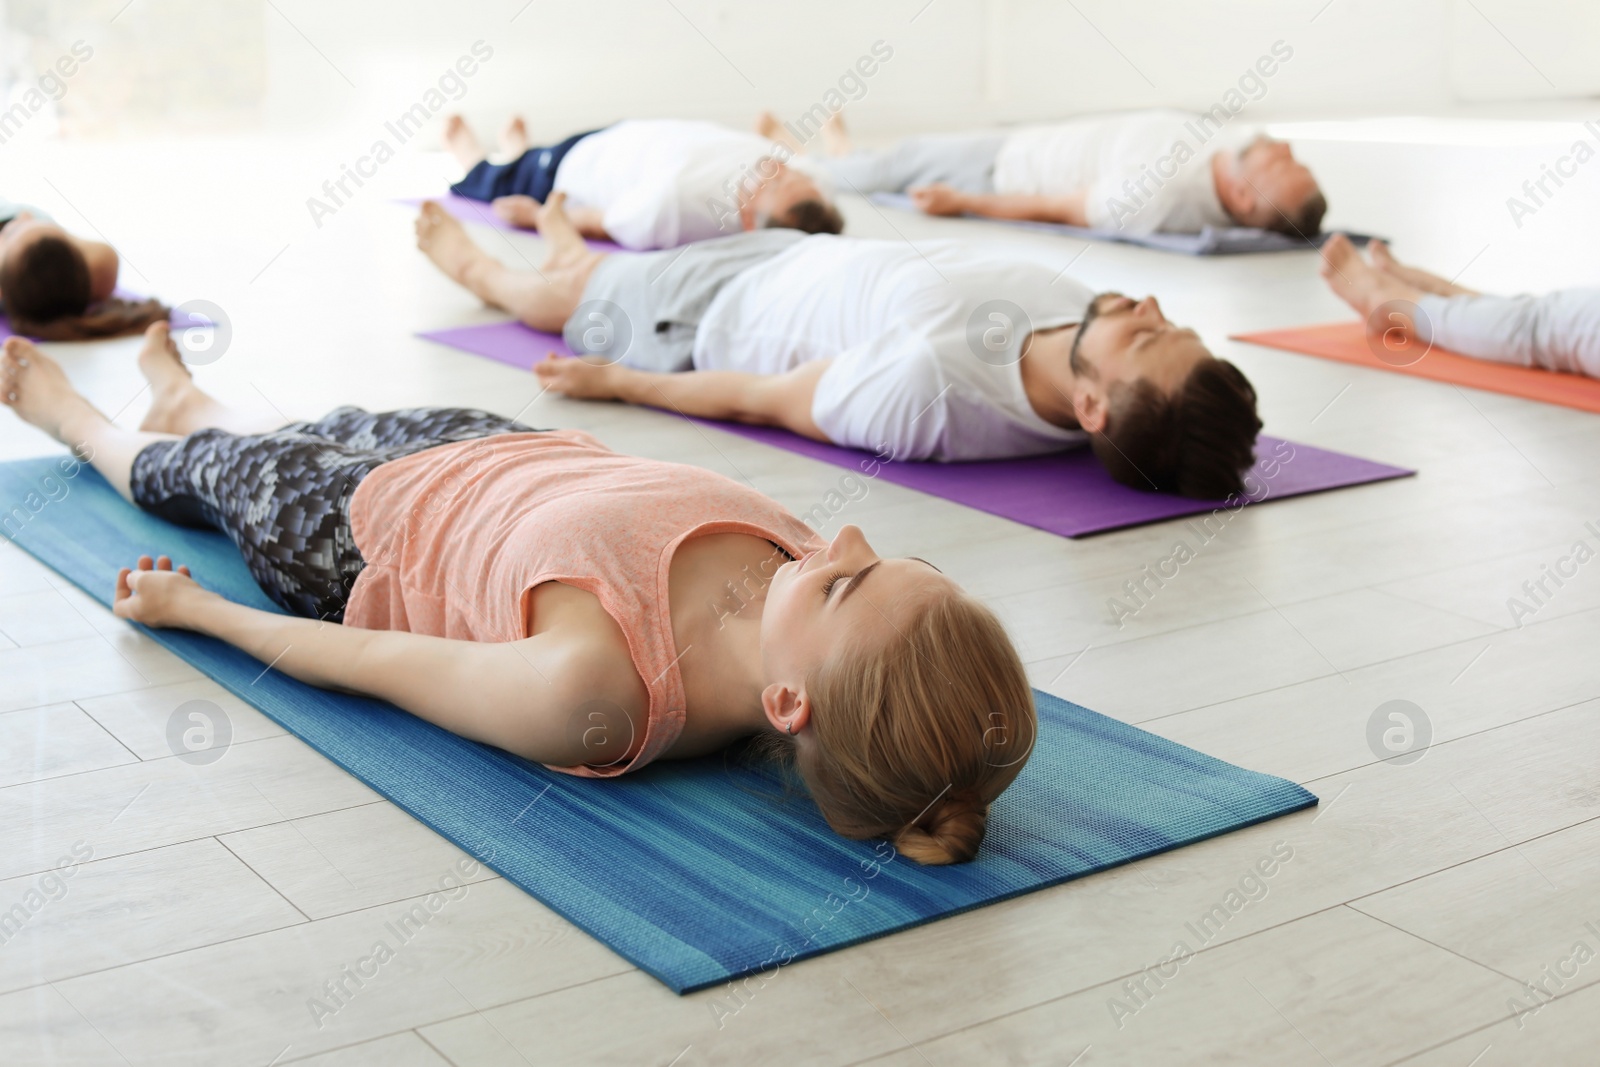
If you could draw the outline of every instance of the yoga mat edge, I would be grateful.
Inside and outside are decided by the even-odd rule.
[[[1333,323],[1236,334],[1229,339],[1330,360],[1600,414],[1600,381],[1583,376],[1472,358],[1437,347],[1428,350],[1413,363],[1400,365],[1379,359],[1369,346],[1365,326],[1360,321]]]

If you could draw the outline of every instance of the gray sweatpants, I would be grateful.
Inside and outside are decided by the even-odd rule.
[[[942,183],[971,194],[994,192],[993,175],[995,160],[1007,135],[1002,132],[933,135],[909,138],[883,149],[858,151],[843,157],[812,157],[830,175],[841,190],[865,195],[876,192],[903,192],[912,186]]]
[[[1449,350],[1482,359],[1600,378],[1600,288],[1558,290],[1541,296],[1423,296],[1415,302],[1422,313],[1416,328],[1421,339]]]
[[[810,235],[791,229],[763,229],[710,239],[672,249],[642,253],[610,254],[597,265],[584,289],[581,302],[563,327],[563,338],[574,353],[600,355],[638,370],[674,372],[691,369],[694,342],[699,323],[721,289],[739,274],[786,251]]]

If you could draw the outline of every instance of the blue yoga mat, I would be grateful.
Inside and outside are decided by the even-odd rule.
[[[962,215],[995,223],[1083,239],[1132,244],[1164,251],[1200,256],[1310,250],[1318,248],[1332,235],[1331,231],[1303,237],[1252,227],[1204,227],[1200,232],[1135,234],[1117,230],[1086,228],[1063,224],[1025,220],[1007,220],[975,215]],[[908,193],[872,193],[868,199],[885,206],[920,214]],[[1359,247],[1374,239],[1368,235],[1344,231],[1347,237]]]
[[[784,796],[780,780],[766,769],[722,757],[658,763],[615,780],[575,779],[447,732],[383,703],[308,687],[217,640],[182,631],[148,630],[151,636],[422,821],[681,994],[1019,895],[1312,806],[1317,798],[1295,783],[1239,768],[1038,691],[1040,731],[1034,754],[1013,786],[992,806],[987,839],[974,863],[922,868],[882,842],[852,842],[833,834],[804,795]],[[64,458],[0,463],[0,528],[20,546],[103,602],[109,602],[117,570],[145,552],[188,564],[202,584],[244,604],[275,610],[250,577],[230,540],[217,533],[173,526],[127,505],[96,472]]]

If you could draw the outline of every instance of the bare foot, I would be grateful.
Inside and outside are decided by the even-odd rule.
[[[1369,244],[1369,255],[1374,267],[1426,292],[1444,296],[1463,295],[1475,295],[1473,291],[1457,285],[1424,270],[1403,264],[1394,258],[1385,242],[1374,239]]]
[[[5,340],[0,361],[0,403],[12,408],[23,420],[66,444],[69,437],[81,440],[82,436],[71,431],[74,425],[82,425],[83,420],[108,421],[90,403],[75,390],[58,364],[25,338],[12,337]]]
[[[474,132],[460,115],[450,115],[446,121],[443,137],[448,147],[463,169],[469,170],[486,157]]]
[[[428,201],[423,203],[414,227],[417,239],[417,246],[448,276],[459,283],[466,285],[466,277],[473,266],[488,257],[472,241],[460,223],[435,202]]]
[[[841,111],[833,114],[824,124],[821,131],[823,139],[823,148],[826,155],[835,157],[847,155],[853,150],[853,144],[845,125]]]
[[[1323,263],[1320,273],[1337,295],[1367,320],[1380,305],[1393,300],[1414,301],[1424,294],[1422,290],[1369,264],[1343,234],[1334,234],[1321,248]]]
[[[590,251],[582,235],[565,211],[566,193],[554,191],[537,213],[537,228],[550,247],[545,267],[558,269],[575,265],[588,257],[597,254]]]
[[[537,231],[539,210],[543,206],[531,196],[521,195],[511,195],[493,199],[491,206],[494,213],[516,227]]]
[[[529,140],[524,119],[520,115],[512,117],[501,131],[499,137],[499,148],[506,156],[514,158],[522,155],[529,147]]]
[[[755,123],[755,131],[762,136],[785,145],[793,152],[803,152],[803,146],[788,130],[772,111],[764,111],[759,114]]]
[[[137,356],[140,371],[150,384],[153,396],[151,405],[140,425],[140,431],[185,434],[195,430],[208,410],[220,406],[195,385],[165,322],[151,324],[145,334],[145,341]]]

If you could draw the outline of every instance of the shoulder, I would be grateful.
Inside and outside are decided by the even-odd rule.
[[[631,740],[643,740],[649,719],[650,693],[633,659],[626,635],[594,594],[574,586],[549,581],[530,591],[531,611],[538,633],[515,644],[529,647],[517,650],[518,656],[540,666],[530,683],[545,689],[545,705],[559,721],[555,724],[572,735],[562,737],[585,751],[574,763],[603,764],[637,747]],[[616,747],[618,737],[630,738],[622,748]]]

